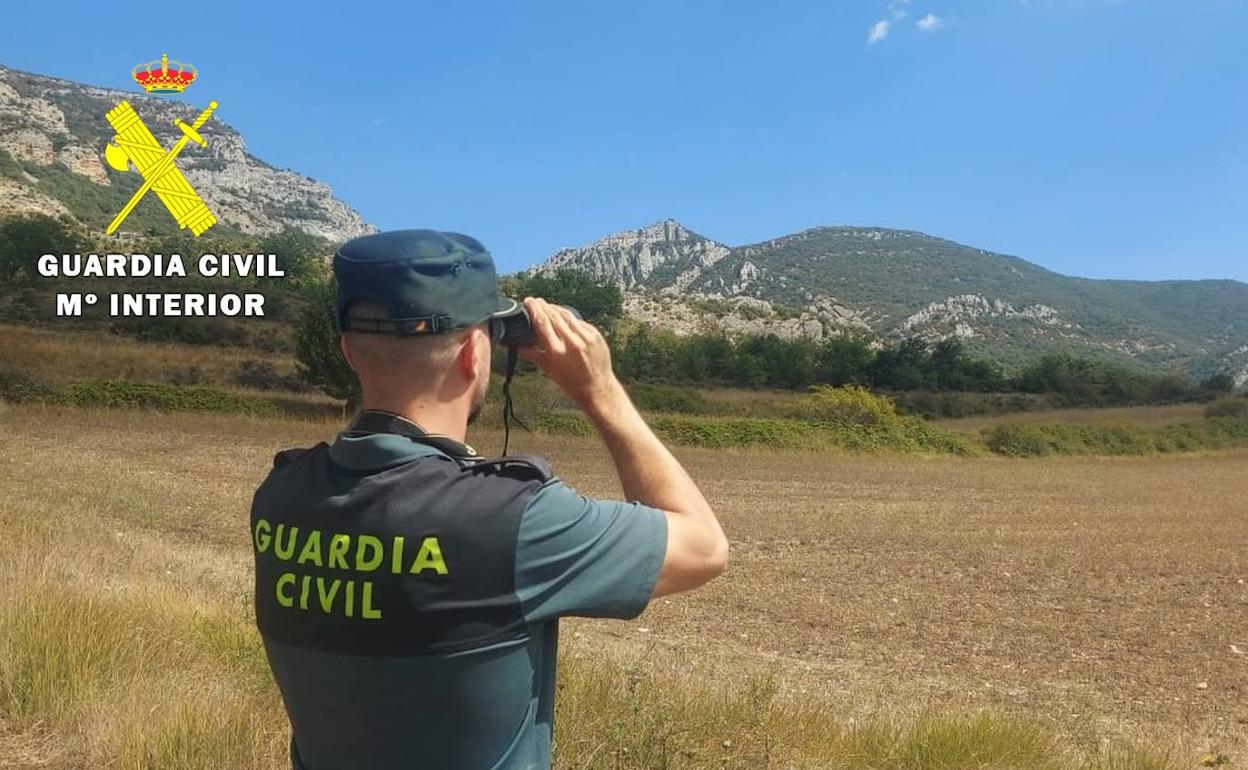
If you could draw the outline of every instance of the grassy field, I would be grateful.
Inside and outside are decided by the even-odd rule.
[[[633,624],[577,620],[565,624],[556,750],[558,768],[1184,768],[1224,760],[1238,768],[1248,755],[1248,512],[1242,498],[1248,451],[1139,458],[924,458],[685,448],[679,452],[721,513],[734,550],[730,572],[702,592],[659,600]],[[338,426],[323,422],[0,404],[0,731],[0,768],[277,768],[285,766],[286,723],[251,625],[249,541],[245,522],[251,492],[278,448],[329,438]],[[514,449],[547,454],[565,479],[587,494],[619,494],[611,468],[592,438],[520,435]],[[496,432],[469,439],[488,452],[501,442]]]
[[[0,324],[0,347],[5,365],[39,379],[59,384],[82,378],[106,378],[150,382],[177,382],[192,379],[198,384],[230,386],[243,362],[261,359],[281,374],[293,374],[297,365],[292,357],[233,347],[197,346],[183,344],[140,342],[128,337],[87,330],[70,331]]]

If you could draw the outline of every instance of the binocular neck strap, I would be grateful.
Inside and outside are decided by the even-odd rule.
[[[515,414],[513,398],[511,391],[511,386],[518,362],[518,348],[510,345],[507,349],[507,357],[505,375],[503,383],[503,410],[504,442],[501,455],[506,456],[508,452],[510,432],[510,422],[513,420],[527,432],[531,432],[528,426]]]

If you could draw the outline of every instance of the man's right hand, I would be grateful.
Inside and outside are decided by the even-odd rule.
[[[593,325],[577,317],[565,308],[551,304],[540,298],[527,297],[524,302],[535,332],[536,346],[521,348],[520,356],[534,364],[557,384],[563,392],[585,411],[592,412],[606,407],[611,400],[619,396],[624,391],[613,371],[609,347],[601,332]]]

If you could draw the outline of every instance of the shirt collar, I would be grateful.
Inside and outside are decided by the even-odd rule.
[[[330,446],[328,455],[337,464],[354,471],[378,471],[387,469],[421,457],[437,455],[451,457],[435,447],[415,441],[407,437],[388,433],[364,433],[341,431]]]
[[[416,437],[428,435],[419,425],[399,415],[379,410],[369,410],[362,414],[361,418],[372,418],[371,423],[365,420],[362,425],[360,418],[345,430],[340,432],[329,450],[331,459],[340,466],[359,471],[373,471],[384,470],[421,457],[437,455],[454,460],[476,459],[477,454],[473,448],[444,436],[432,435],[427,443]],[[383,430],[388,420],[392,430]],[[366,428],[380,424],[373,431]]]

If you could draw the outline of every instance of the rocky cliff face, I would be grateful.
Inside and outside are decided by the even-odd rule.
[[[182,134],[172,123],[177,118],[189,123],[205,105],[195,103],[193,92],[187,92],[191,103],[148,96],[144,93],[99,88],[0,67],[0,151],[0,189],[0,214],[33,212],[68,215],[94,227],[99,212],[87,211],[82,201],[98,199],[98,189],[121,183],[133,188],[136,171],[122,175],[104,164],[103,148],[115,135],[104,114],[121,100],[128,100],[164,147],[169,148]],[[293,171],[273,168],[248,153],[242,136],[214,116],[200,132],[208,141],[208,148],[191,147],[179,157],[178,166],[221,223],[251,234],[272,233],[291,225],[336,243],[374,230],[357,212],[333,196],[328,186]]]
[[[625,290],[625,312],[636,320],[669,328],[680,334],[722,331],[730,335],[770,333],[789,339],[804,337],[822,338],[842,333],[846,329],[868,330],[867,324],[854,312],[825,297],[800,310],[774,307],[770,301],[742,295],[742,290],[759,275],[757,268],[748,262],[736,272],[736,291],[717,293],[694,292],[689,289],[730,253],[729,247],[699,235],[670,218],[642,228],[615,233],[583,248],[563,248],[532,272],[549,275],[564,269],[577,269]]]
[[[546,275],[565,268],[581,270],[601,280],[618,284],[623,288],[629,289],[658,281],[667,286],[683,288],[705,268],[711,266],[728,254],[728,248],[687,229],[674,220],[669,219],[635,230],[630,230],[610,235],[584,248],[564,248],[535,270]]]
[[[1056,349],[1112,357],[1158,367],[1180,365],[1196,374],[1229,371],[1248,384],[1248,285],[1232,281],[1094,281],[1055,274],[1028,262],[909,231],[850,227],[818,228],[751,245],[732,248],[691,231],[672,219],[614,234],[585,247],[562,249],[533,271],[545,273],[576,268],[625,289],[625,312],[633,319],[669,328],[680,334],[719,331],[733,336],[772,333],[785,338],[824,338],[850,333],[866,333],[884,338],[963,339],[968,346],[1011,364],[1031,359],[1039,352]]]

